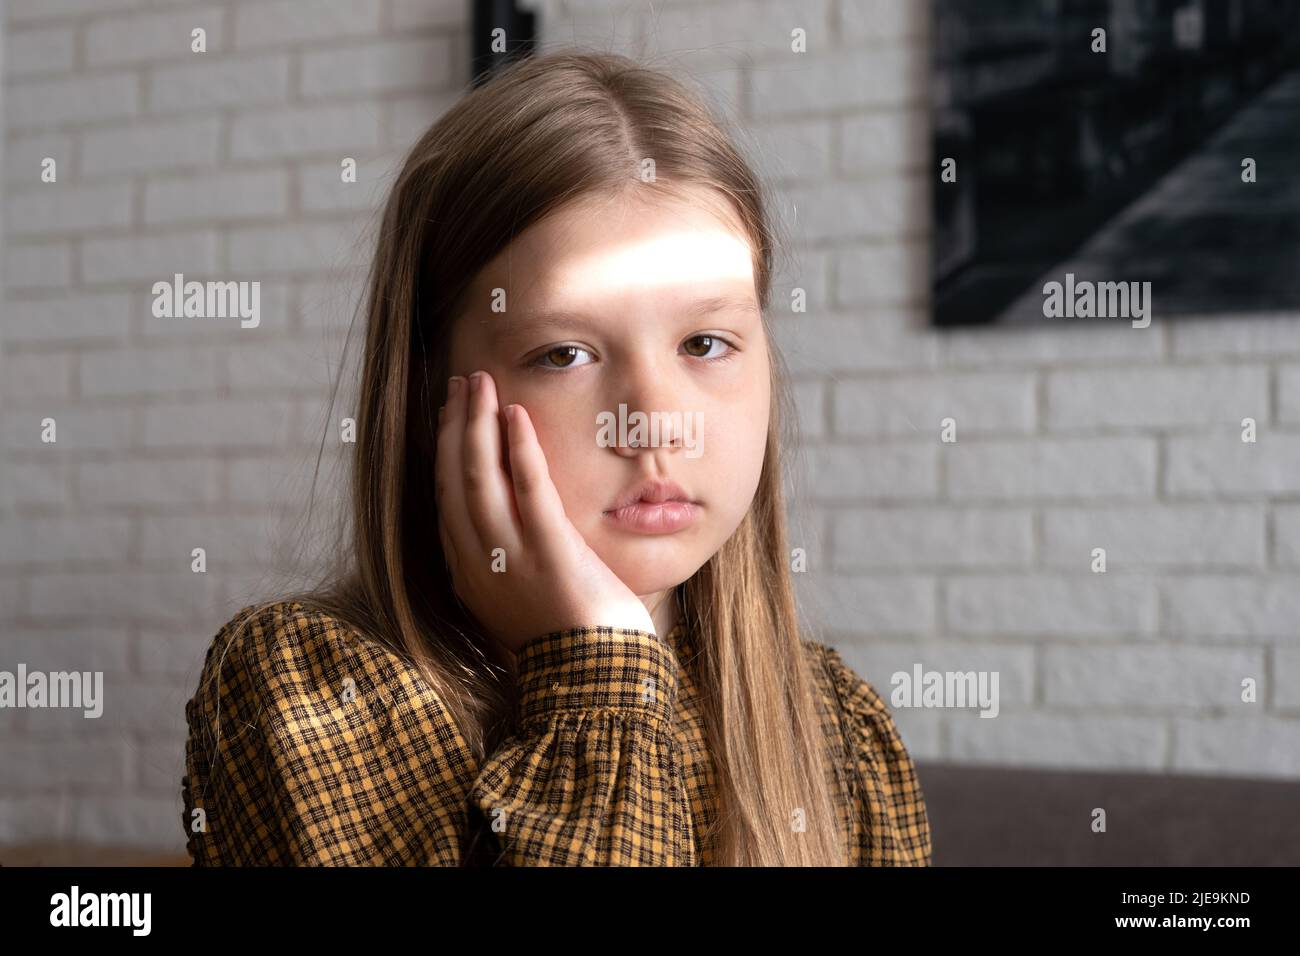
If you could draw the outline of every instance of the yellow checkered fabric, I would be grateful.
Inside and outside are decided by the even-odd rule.
[[[447,709],[414,667],[382,645],[297,602],[281,602],[264,609],[238,642],[226,647],[233,621],[224,626],[208,650],[198,689],[186,706],[188,725],[182,820],[194,865],[711,865],[708,842],[697,839],[713,822],[713,767],[704,739],[692,634],[680,624],[663,640],[647,632],[608,627],[572,628],[533,639],[517,654],[519,720],[515,730],[480,767]],[[931,843],[926,808],[913,763],[880,696],[827,645],[804,640],[820,684],[820,713],[856,865],[931,865]]]

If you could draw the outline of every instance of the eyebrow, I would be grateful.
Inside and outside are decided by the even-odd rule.
[[[588,330],[595,330],[600,326],[594,316],[580,311],[560,309],[532,309],[523,311],[523,318],[514,318],[510,312],[505,313],[505,321],[494,323],[501,338],[513,338],[544,328],[562,325],[567,325]],[[702,316],[728,311],[744,311],[759,314],[760,310],[756,301],[749,297],[741,295],[719,295],[700,299],[688,304],[681,313],[688,316]]]

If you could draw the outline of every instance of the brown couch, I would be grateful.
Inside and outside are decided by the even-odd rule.
[[[918,761],[918,772],[929,812],[936,866],[1300,866],[1300,782],[1262,779],[923,764]],[[1091,828],[1094,807],[1106,809],[1106,833],[1093,833]]]

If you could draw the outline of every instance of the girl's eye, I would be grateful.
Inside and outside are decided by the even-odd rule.
[[[563,345],[549,349],[530,362],[530,366],[548,370],[557,370],[589,363],[575,363],[573,359],[575,353],[582,353],[591,354],[579,346]],[[553,366],[544,364],[544,360],[549,358],[557,362]]]
[[[697,354],[691,350],[688,344],[688,352],[696,357],[708,358],[712,361],[727,361],[735,355],[736,349],[726,340],[719,337],[706,334],[692,336],[687,342],[704,342],[704,354]],[[714,343],[728,346],[728,351],[720,355],[709,357],[708,353]]]

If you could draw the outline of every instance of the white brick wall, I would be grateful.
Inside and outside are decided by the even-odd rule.
[[[894,670],[997,670],[1001,715],[896,709],[908,745],[917,758],[1300,777],[1300,315],[1155,323],[1147,331],[1112,326],[935,331],[926,329],[929,168],[926,5],[905,0],[663,3],[551,0],[540,11],[548,42],[602,45],[681,63],[753,144],[796,247],[774,290],[773,329],[793,376],[804,440],[791,544],[809,550],[809,572],[798,579],[809,618],[886,697]],[[4,259],[0,373],[2,667],[104,669],[109,702],[100,721],[30,710],[0,712],[0,842],[45,838],[132,842],[178,849],[183,707],[215,629],[278,568],[281,535],[305,503],[334,363],[369,248],[363,234],[405,147],[457,97],[467,73],[469,6],[458,0],[9,0],[4,49]],[[149,285],[176,272],[198,279],[261,279],[262,324],[153,318]],[[59,445],[40,444],[39,420],[57,418]],[[342,157],[357,159],[359,183],[339,183]],[[789,314],[791,288],[806,290],[808,315]],[[807,30],[809,53],[788,53],[793,28]],[[190,29],[207,29],[208,53],[190,53]],[[44,156],[58,160],[58,184],[39,182]],[[1107,574],[1089,571],[1092,547],[1107,548]],[[208,574],[189,571],[194,546],[207,548]],[[1259,442],[1240,442],[1241,418],[1258,421]],[[957,420],[957,443],[938,440],[944,417]],[[1240,702],[1244,678],[1258,682],[1258,703]]]

